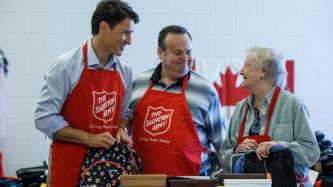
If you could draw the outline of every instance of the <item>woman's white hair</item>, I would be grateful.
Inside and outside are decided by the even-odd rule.
[[[286,84],[287,74],[284,61],[283,60],[282,55],[278,52],[274,50],[269,48],[258,47],[254,47],[249,49],[246,53],[254,58],[254,62],[257,67],[266,72],[268,76],[274,84],[278,86],[283,89],[285,88]]]

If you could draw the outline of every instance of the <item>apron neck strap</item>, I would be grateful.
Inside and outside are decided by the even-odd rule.
[[[88,46],[88,41],[86,41],[83,47],[83,52],[84,64],[84,68],[87,68],[88,64],[87,50]]]
[[[280,87],[278,87],[275,89],[268,111],[269,109],[267,120],[265,126],[265,131],[264,135],[268,135],[269,123],[270,121],[276,105],[279,94],[281,91]],[[238,137],[243,137],[245,126],[246,120],[246,116],[249,108],[247,100],[246,99],[244,107],[245,113],[243,118],[241,122],[241,125],[239,131]]]
[[[87,53],[88,47],[88,41],[86,41],[83,47],[83,52],[84,64],[84,68],[87,68],[88,66],[88,55],[87,57],[88,53],[87,55],[88,51]],[[116,64],[118,63],[114,63],[113,65],[114,71],[117,71],[117,67]]]
[[[188,84],[187,85],[189,78],[189,76],[190,72],[184,77],[182,85],[182,94],[185,94],[186,89]]]
[[[189,77],[189,72],[184,78],[182,85],[182,89],[181,93],[184,94],[185,94],[185,92],[186,90]],[[150,81],[150,83],[148,89],[149,90],[151,90],[154,84],[153,81]]]
[[[277,87],[274,92],[271,102],[269,106],[269,111],[268,116],[265,127],[265,135],[268,135],[268,129],[269,123],[270,121],[275,108],[279,94],[281,91],[280,87]]]

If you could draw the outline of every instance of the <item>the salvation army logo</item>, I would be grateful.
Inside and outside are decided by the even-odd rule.
[[[95,118],[102,121],[106,123],[107,122],[113,119],[114,115],[115,115],[116,103],[116,92],[110,92],[110,93],[103,91],[104,92],[99,92],[93,91],[93,103],[92,112]]]
[[[172,115],[174,111],[173,109],[166,109],[162,107],[157,107],[157,108],[150,106],[148,106],[148,109],[145,117],[144,124],[144,129],[145,131],[153,136],[157,136],[156,135],[165,133],[169,130],[171,125],[171,121]]]

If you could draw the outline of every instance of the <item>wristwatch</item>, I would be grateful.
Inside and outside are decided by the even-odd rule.
[[[120,125],[119,128],[123,129],[127,134],[128,132],[128,130],[125,125]]]

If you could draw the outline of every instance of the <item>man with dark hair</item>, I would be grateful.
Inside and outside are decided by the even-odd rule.
[[[141,157],[143,173],[164,173],[170,175],[205,175],[210,166],[209,160],[210,144],[214,146],[215,150],[219,150],[222,143],[223,134],[225,133],[225,127],[220,115],[221,108],[218,94],[213,85],[194,72],[190,70],[193,62],[192,55],[192,38],[187,29],[181,26],[174,25],[163,28],[159,33],[157,53],[161,62],[156,68],[147,71],[139,75],[135,80],[133,84],[133,94],[130,106],[132,114],[133,145],[135,149]]]
[[[35,112],[35,122],[36,128],[46,134],[52,141],[52,148],[50,156],[50,165],[49,174],[51,186],[76,186],[79,180],[80,174],[80,169],[87,147],[96,148],[100,147],[108,149],[117,141],[128,144],[133,144],[128,136],[126,127],[122,124],[127,124],[129,113],[128,108],[131,96],[132,73],[130,68],[115,56],[121,56],[125,46],[131,44],[131,36],[135,24],[139,22],[139,17],[127,3],[120,1],[104,0],[98,3],[91,20],[93,37],[88,41],[82,47],[74,49],[60,56],[51,67],[45,78],[45,84],[42,89],[39,97],[37,101],[37,108]]]

